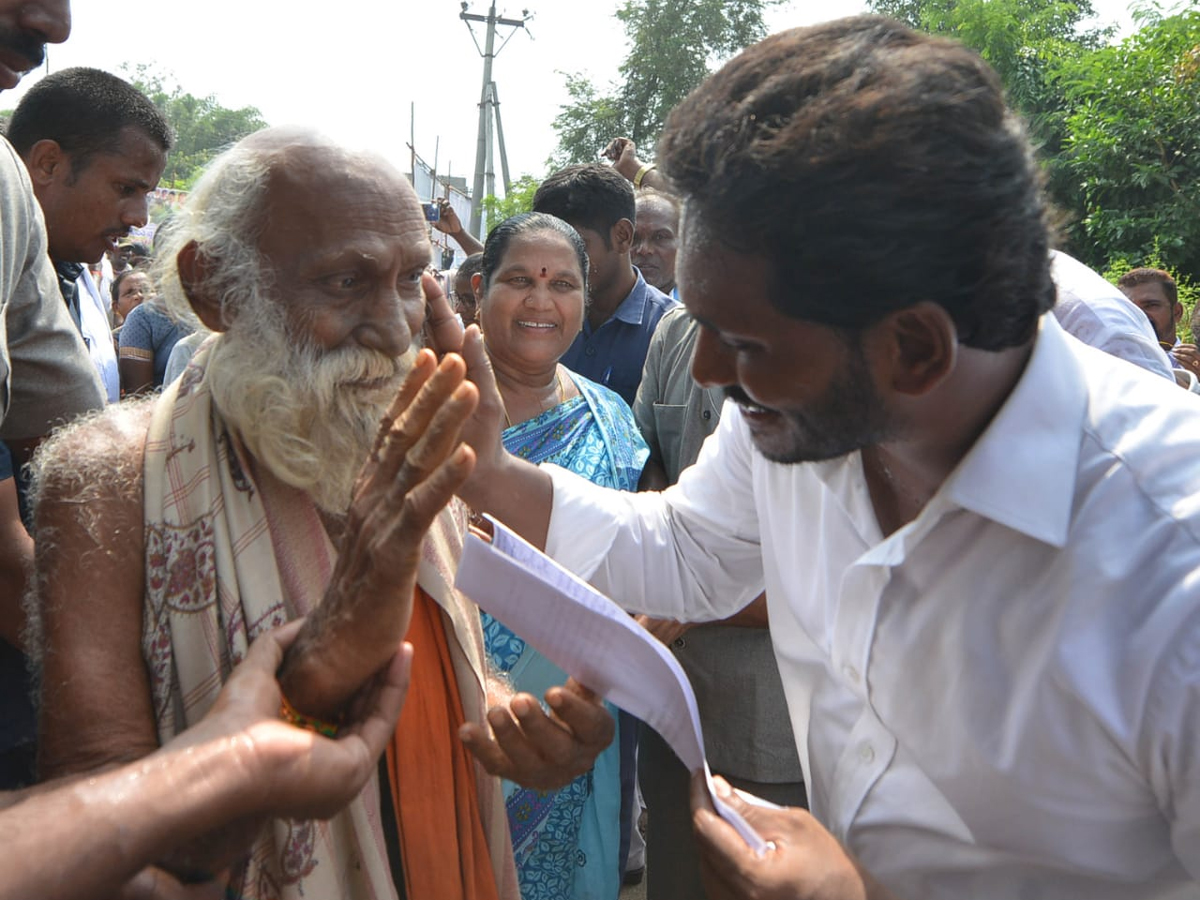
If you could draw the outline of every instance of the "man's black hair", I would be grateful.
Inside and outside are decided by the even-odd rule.
[[[611,249],[610,230],[622,218],[634,223],[636,214],[634,192],[631,184],[612,167],[599,164],[585,164],[568,167],[549,176],[539,187],[534,196],[533,211],[555,216],[578,228],[587,228],[600,234],[607,249]]]
[[[32,87],[20,101],[10,120],[7,138],[21,156],[25,157],[37,142],[48,139],[55,141],[70,159],[73,173],[77,175],[98,154],[116,152],[125,128],[132,128],[144,134],[168,152],[174,142],[170,127],[162,113],[145,95],[119,77],[95,68],[76,67],[61,70],[45,77]]]
[[[1056,297],[1049,269],[1049,235],[1040,173],[1020,120],[1007,106],[998,76],[977,54],[949,40],[924,35],[883,17],[863,16],[777,34],[748,49],[697,88],[670,115],[656,158],[685,201],[686,220],[694,217],[730,249],[762,258],[773,280],[773,303],[786,316],[859,331],[890,313],[923,300],[937,302],[952,316],[963,344],[993,351],[1027,342]]]

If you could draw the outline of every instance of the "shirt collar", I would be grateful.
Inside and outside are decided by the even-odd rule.
[[[946,500],[1057,548],[1065,545],[1069,529],[1087,400],[1086,377],[1067,336],[1052,315],[1043,315],[1031,358],[1008,399],[939,492]]]
[[[649,302],[649,293],[648,286],[637,267],[632,267],[638,277],[633,288],[616,310],[611,318],[633,325],[639,325],[643,324]]]

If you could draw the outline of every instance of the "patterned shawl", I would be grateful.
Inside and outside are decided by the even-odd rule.
[[[230,434],[212,403],[205,376],[209,347],[201,348],[183,376],[165,389],[153,412],[144,459],[146,562],[143,653],[149,671],[159,737],[164,742],[202,718],[255,637],[311,610],[324,594],[337,557],[313,504],[303,492],[286,486],[255,465],[238,440]],[[357,799],[329,822],[274,820],[255,843],[250,858],[229,876],[227,894],[248,900],[377,899],[395,898],[380,822],[378,784],[373,776]],[[482,643],[476,607],[461,599],[451,587],[466,525],[464,509],[458,504],[441,514],[425,541],[417,581],[441,608],[466,720],[482,721],[486,706]],[[500,783],[476,766],[482,820],[501,899],[518,897]]]

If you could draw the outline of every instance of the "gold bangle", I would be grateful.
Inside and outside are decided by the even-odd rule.
[[[632,182],[635,189],[640,189],[645,175],[650,171],[658,167],[653,163],[648,163],[643,165],[642,165],[634,177]]]
[[[309,731],[321,734],[330,738],[336,738],[339,730],[339,725],[333,724],[299,713],[281,692],[281,705],[280,714],[283,719],[293,726]]]

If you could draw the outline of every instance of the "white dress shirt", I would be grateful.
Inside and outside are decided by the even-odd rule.
[[[82,334],[90,356],[105,388],[106,398],[110,404],[120,401],[120,383],[117,356],[106,304],[100,291],[88,268],[85,266],[78,279],[79,301]]]
[[[1114,285],[1109,283],[1099,274],[1074,258],[1059,251],[1051,251],[1051,273],[1057,289],[1057,301],[1052,312],[1066,331],[1087,344],[1170,380],[1175,381],[1171,360],[1159,344],[1152,325],[1146,315]]]
[[[857,453],[825,463],[788,465],[769,462],[756,451],[740,414],[731,408],[679,484],[661,495],[608,493],[557,468],[547,551],[632,610],[685,620],[725,618],[766,586],[772,635],[814,814],[886,885],[908,900],[983,898],[1198,898],[1200,871],[1200,399],[1078,342],[1047,315],[1023,377],[989,427],[917,518],[885,539],[878,526]]]

